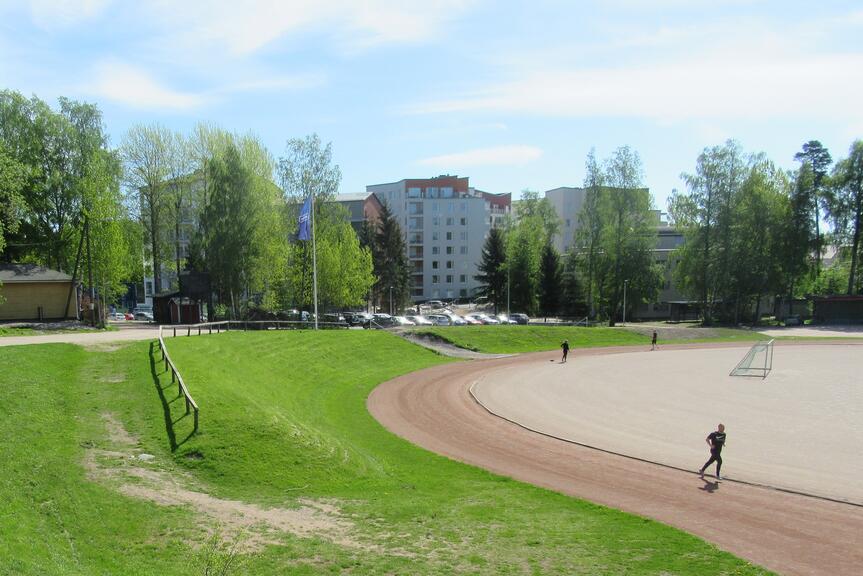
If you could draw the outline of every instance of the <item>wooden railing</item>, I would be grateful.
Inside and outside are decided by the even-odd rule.
[[[173,361],[171,359],[163,338],[163,326],[159,325],[158,339],[159,345],[165,365],[165,369],[171,371],[172,383],[177,382],[179,390],[179,394],[185,398],[186,414],[193,410],[194,414],[194,431],[198,431],[199,421],[199,407],[190,394],[182,377]]]

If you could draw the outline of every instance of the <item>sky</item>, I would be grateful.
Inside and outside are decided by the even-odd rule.
[[[0,0],[0,86],[55,103],[60,96],[97,103],[114,147],[132,125],[157,123],[185,132],[202,120],[232,131],[256,134],[276,158],[285,154],[287,140],[315,133],[333,146],[333,158],[342,169],[341,193],[362,192],[366,185],[446,174],[469,176],[472,187],[499,193],[582,185],[587,153],[594,147],[600,160],[627,144],[641,155],[645,181],[663,211],[672,189],[686,190],[680,173],[694,171],[699,152],[733,137],[748,152],[763,152],[783,169],[795,169],[794,155],[807,140],[819,139],[836,158],[845,157],[853,140],[863,138],[863,4],[851,1],[667,0],[538,0],[522,1],[460,0],[272,0],[224,1]]]

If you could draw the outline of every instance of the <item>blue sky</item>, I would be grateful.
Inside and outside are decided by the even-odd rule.
[[[39,96],[53,104],[60,95],[98,103],[115,146],[132,124],[158,122],[181,131],[204,119],[231,130],[256,133],[276,157],[283,154],[286,140],[314,132],[333,144],[335,160],[343,171],[342,192],[359,192],[368,184],[448,173],[471,177],[472,185],[491,192],[538,190],[583,183],[585,157],[592,146],[602,159],[620,145],[631,145],[642,155],[645,182],[662,209],[672,188],[683,188],[679,173],[693,170],[700,150],[735,137],[747,151],[763,151],[783,168],[794,168],[793,155],[807,139],[820,139],[836,158],[845,156],[852,140],[863,137],[863,6],[856,1],[644,0],[490,2],[482,0],[197,1],[0,0],[0,86]]]

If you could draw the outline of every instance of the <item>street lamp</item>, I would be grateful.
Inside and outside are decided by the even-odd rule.
[[[625,327],[626,313],[626,295],[628,280],[624,280],[623,302],[623,314],[622,325],[624,325]]]
[[[390,316],[394,315],[393,314],[393,286],[389,286],[389,302]]]

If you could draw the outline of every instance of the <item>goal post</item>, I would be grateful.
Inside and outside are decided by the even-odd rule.
[[[772,339],[766,342],[762,341],[754,344],[743,358],[734,368],[730,373],[731,376],[750,376],[766,378],[772,369],[774,340]]]

